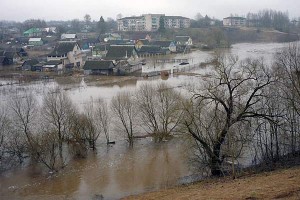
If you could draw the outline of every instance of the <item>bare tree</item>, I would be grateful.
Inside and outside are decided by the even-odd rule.
[[[248,122],[254,118],[262,118],[271,120],[271,116],[261,112],[259,106],[259,102],[264,98],[263,89],[272,83],[272,79],[268,73],[262,61],[254,60],[239,63],[237,58],[232,56],[230,57],[217,56],[215,64],[207,81],[200,83],[200,89],[196,91],[189,105],[185,107],[186,115],[183,123],[189,133],[199,145],[209,160],[209,165],[212,176],[220,176],[222,173],[221,166],[224,160],[224,156],[222,150],[225,141],[229,133],[234,125]]]
[[[137,111],[136,106],[134,100],[134,96],[132,93],[128,92],[121,92],[116,95],[116,96],[112,98],[111,105],[112,112],[114,113],[116,118],[121,124],[120,129],[126,134],[127,138],[127,140],[131,146],[133,145],[134,135],[134,131],[136,120],[137,115]]]
[[[139,89],[137,93],[137,103],[139,107],[139,111],[141,115],[142,124],[145,125],[150,134],[153,134],[156,140],[161,141],[170,135],[177,127],[179,123],[182,116],[182,110],[180,106],[181,95],[172,88],[166,84],[161,83],[156,85],[146,84],[142,85]]]
[[[54,89],[56,90],[51,90],[44,96],[43,101],[42,112],[45,123],[47,123],[50,130],[48,131],[55,133],[58,139],[59,154],[60,156],[62,166],[64,165],[63,162],[64,162],[63,157],[63,143],[67,134],[67,132],[69,129],[70,122],[70,118],[74,115],[75,110],[73,105],[69,97],[62,91],[58,88]]]
[[[98,99],[97,103],[96,101],[95,113],[96,125],[97,123],[99,133],[101,133],[103,132],[106,138],[106,141],[108,145],[110,142],[110,123],[111,119],[110,116],[107,102],[103,99]]]
[[[97,130],[96,123],[96,113],[93,100],[92,101],[92,102],[87,104],[85,107],[85,116],[86,117],[82,118],[82,121],[86,130],[85,133],[85,137],[89,144],[92,149],[95,150],[96,146],[96,142],[100,134],[100,132],[101,131]]]
[[[26,145],[28,149],[28,151],[32,151],[31,153],[35,154],[34,149],[34,131],[37,127],[35,123],[38,111],[37,102],[33,95],[34,94],[29,93],[17,94],[18,93],[14,94],[11,100],[10,99],[10,104],[9,106],[12,112],[12,118],[17,132],[21,133],[26,139]],[[31,156],[35,156],[37,155],[33,155]]]

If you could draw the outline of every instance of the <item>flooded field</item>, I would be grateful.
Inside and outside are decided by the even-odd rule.
[[[25,165],[19,168],[8,171],[0,175],[0,199],[102,199],[117,199],[129,195],[165,188],[184,183],[194,181],[193,176],[198,174],[190,168],[188,152],[188,142],[176,137],[169,141],[157,144],[149,138],[141,139],[137,141],[132,149],[128,147],[124,139],[119,137],[117,133],[112,133],[111,140],[116,141],[116,145],[106,146],[104,135],[97,141],[97,153],[90,153],[86,159],[80,159],[69,161],[68,166],[56,174],[50,174],[40,166]],[[196,83],[199,76],[173,75],[164,80],[159,77],[153,77],[146,79],[140,78],[119,83],[102,86],[87,85],[83,78],[81,83],[69,85],[60,84],[52,80],[48,81],[43,81],[20,85],[7,85],[11,80],[1,80],[0,94],[2,103],[7,103],[9,94],[15,90],[23,91],[28,90],[33,91],[38,99],[42,97],[43,93],[49,89],[59,86],[63,88],[71,98],[74,103],[81,109],[86,104],[100,97],[109,100],[120,91],[133,91],[145,82],[165,82],[183,92],[187,83]],[[240,60],[249,57],[257,58],[265,57],[267,63],[271,63],[275,52],[289,44],[239,44],[233,45],[233,48],[227,51],[239,56]],[[197,51],[184,56],[195,64],[202,62],[209,58],[213,52],[199,52]],[[204,74],[210,69],[200,68],[193,71],[200,74]]]

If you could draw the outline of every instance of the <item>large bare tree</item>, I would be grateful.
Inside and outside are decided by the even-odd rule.
[[[209,161],[210,172],[214,176],[220,176],[222,173],[222,164],[224,156],[222,150],[229,133],[234,130],[233,126],[238,124],[243,125],[250,122],[252,118],[262,118],[271,120],[271,117],[261,111],[259,103],[264,97],[263,89],[272,83],[272,79],[269,74],[262,61],[256,60],[248,60],[244,62],[238,62],[238,58],[233,56],[221,56],[219,55],[215,57],[215,63],[209,76],[201,81],[199,89],[195,91],[191,100],[185,107],[186,114],[183,123],[187,131],[195,140]]]

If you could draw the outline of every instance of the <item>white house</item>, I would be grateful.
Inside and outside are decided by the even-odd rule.
[[[65,69],[80,68],[83,66],[83,58],[85,55],[80,48],[77,42],[64,42],[60,41],[62,42],[58,42],[53,51],[48,55],[47,60],[47,61],[51,61],[55,60],[56,61],[61,60],[63,65]]]

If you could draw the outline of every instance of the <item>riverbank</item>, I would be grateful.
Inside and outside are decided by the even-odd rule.
[[[136,199],[186,199],[256,199],[300,199],[300,166],[296,166],[288,169],[279,169],[269,172],[264,172],[257,174],[245,175],[234,180],[230,177],[215,179],[208,179],[200,182],[185,186],[180,186],[169,189],[153,192],[135,196],[126,197],[125,200]]]

